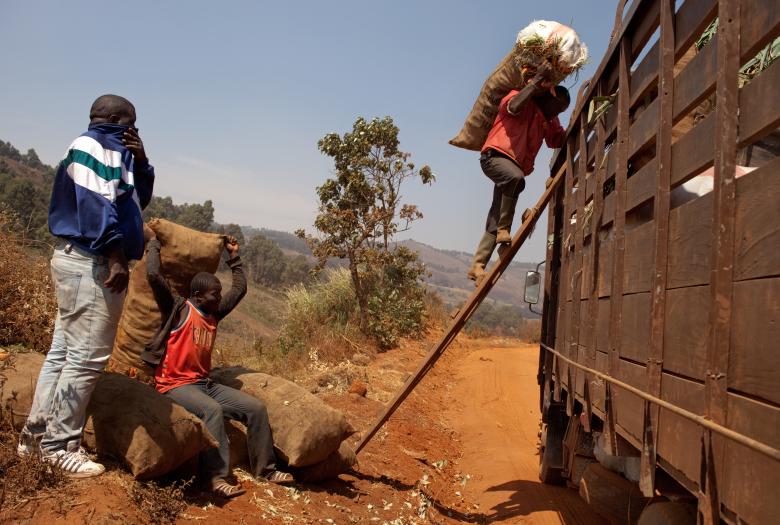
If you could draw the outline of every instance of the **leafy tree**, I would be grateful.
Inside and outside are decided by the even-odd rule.
[[[305,256],[299,255],[292,258],[287,258],[284,272],[282,277],[284,284],[293,284],[307,282],[310,278],[311,266]]]
[[[314,226],[320,232],[318,236],[307,235],[303,229],[295,233],[307,241],[318,262],[317,269],[322,269],[331,257],[347,259],[349,269],[359,308],[361,331],[369,333],[369,300],[375,285],[371,281],[382,282],[372,273],[377,271],[381,274],[385,268],[396,263],[391,247],[391,242],[395,234],[408,229],[413,221],[423,217],[415,205],[401,203],[401,185],[406,180],[417,177],[426,185],[436,180],[429,166],[417,169],[409,159],[411,154],[399,150],[398,128],[390,117],[368,121],[361,117],[355,121],[352,131],[344,134],[329,133],[317,143],[320,151],[334,160],[335,178],[328,179],[316,189],[320,204]]]
[[[186,203],[178,205],[174,204],[171,197],[153,197],[149,204],[143,213],[144,220],[148,220],[152,218],[159,218],[169,220],[196,230],[207,232],[212,231],[214,214],[213,204],[211,200],[207,200],[202,204],[191,203]]]
[[[196,230],[207,232],[212,230],[214,211],[212,200],[208,200],[201,204],[186,204],[180,205],[180,211],[176,219],[178,223]]]
[[[171,197],[161,197],[153,196],[147,207],[143,212],[143,217],[145,221],[155,218],[165,219],[175,222],[178,215],[178,207],[173,202]]]
[[[245,238],[241,227],[233,222],[229,224],[221,226],[221,230],[222,234],[235,237],[239,243],[243,247],[245,244]]]
[[[286,267],[286,257],[279,247],[272,241],[261,235],[256,235],[250,239],[243,250],[242,259],[246,260],[249,270],[250,277],[253,282],[266,286],[273,287],[278,286],[283,283],[283,277]]]

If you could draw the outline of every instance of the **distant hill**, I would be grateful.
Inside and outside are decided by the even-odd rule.
[[[52,182],[54,177],[54,168],[42,164],[33,148],[23,154],[11,144],[0,140],[0,212],[11,213],[16,229],[28,239],[48,242],[52,241],[47,228],[48,208]]]
[[[460,304],[474,291],[474,283],[468,279],[466,275],[471,264],[472,254],[464,252],[438,249],[426,244],[411,240],[407,240],[400,243],[410,249],[419,253],[420,257],[426,265],[431,275],[427,280],[428,285],[438,293],[446,304]],[[490,293],[488,298],[500,303],[521,307],[527,312],[527,305],[523,300],[523,295],[526,271],[536,269],[536,263],[514,261],[498,283]],[[529,317],[536,317],[529,312]],[[496,260],[495,253],[492,261]]]
[[[460,304],[470,295],[474,288],[474,283],[468,280],[466,276],[472,260],[472,254],[458,251],[439,249],[414,240],[406,240],[398,243],[418,253],[432,275],[425,282],[440,295],[445,304],[452,305]],[[494,301],[527,309],[527,305],[522,301],[526,270],[536,269],[536,262],[520,262],[514,261],[498,285],[493,289],[488,297]],[[309,257],[313,255],[303,240],[288,232],[247,226],[242,226],[242,231],[247,238],[260,234],[272,240],[282,248],[286,255],[295,255],[299,254]]]

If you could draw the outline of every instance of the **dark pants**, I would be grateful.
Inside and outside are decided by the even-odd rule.
[[[480,155],[480,162],[482,170],[489,179],[494,182],[493,198],[486,222],[486,232],[496,235],[500,214],[502,197],[505,195],[516,199],[525,187],[524,174],[516,162],[507,156],[493,149],[490,149]]]
[[[203,421],[211,434],[217,439],[220,447],[210,449],[201,454],[201,467],[203,472],[211,480],[226,477],[229,473],[230,450],[225,428],[225,418],[239,421],[246,426],[249,457],[252,474],[259,477],[266,471],[274,469],[275,458],[271,432],[266,408],[262,402],[255,398],[238,390],[206,380],[202,380],[196,383],[176,387],[165,394],[175,402],[185,408]]]

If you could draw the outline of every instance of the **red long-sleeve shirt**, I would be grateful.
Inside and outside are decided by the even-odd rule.
[[[565,138],[565,131],[562,127],[557,116],[548,121],[541,110],[533,100],[529,100],[515,115],[509,113],[508,108],[509,101],[520,92],[512,89],[502,100],[499,106],[499,111],[481,151],[494,149],[512,158],[520,167],[526,176],[533,172],[535,159],[541,147],[543,140],[550,148],[557,148],[562,146]]]

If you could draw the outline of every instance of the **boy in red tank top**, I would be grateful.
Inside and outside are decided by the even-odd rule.
[[[546,70],[541,70],[522,90],[512,90],[500,101],[498,113],[481,151],[480,162],[483,172],[494,184],[493,197],[486,224],[485,232],[476,250],[472,264],[467,276],[479,284],[486,273],[485,268],[497,244],[507,244],[511,242],[511,227],[519,194],[525,187],[524,178],[533,171],[535,159],[544,141],[551,148],[561,147],[565,133],[557,116],[569,106],[570,98],[568,90],[561,86],[552,87],[545,79]]]
[[[149,240],[147,244],[147,277],[165,321],[142,355],[143,360],[156,367],[156,389],[201,419],[220,445],[201,454],[201,469],[215,494],[225,497],[233,497],[245,492],[241,487],[228,482],[230,452],[224,419],[238,420],[246,426],[249,457],[252,474],[275,483],[290,483],[295,481],[290,474],[276,470],[271,431],[266,408],[261,401],[236,389],[215,383],[209,379],[211,368],[211,355],[219,321],[231,312],[246,293],[247,285],[238,251],[240,246],[234,237],[228,237],[224,243],[230,257],[227,262],[231,270],[233,283],[223,298],[221,283],[215,275],[203,272],[195,275],[190,284],[190,295],[186,299],[177,295],[162,275],[160,269],[160,244],[151,229],[145,227],[145,235]]]

